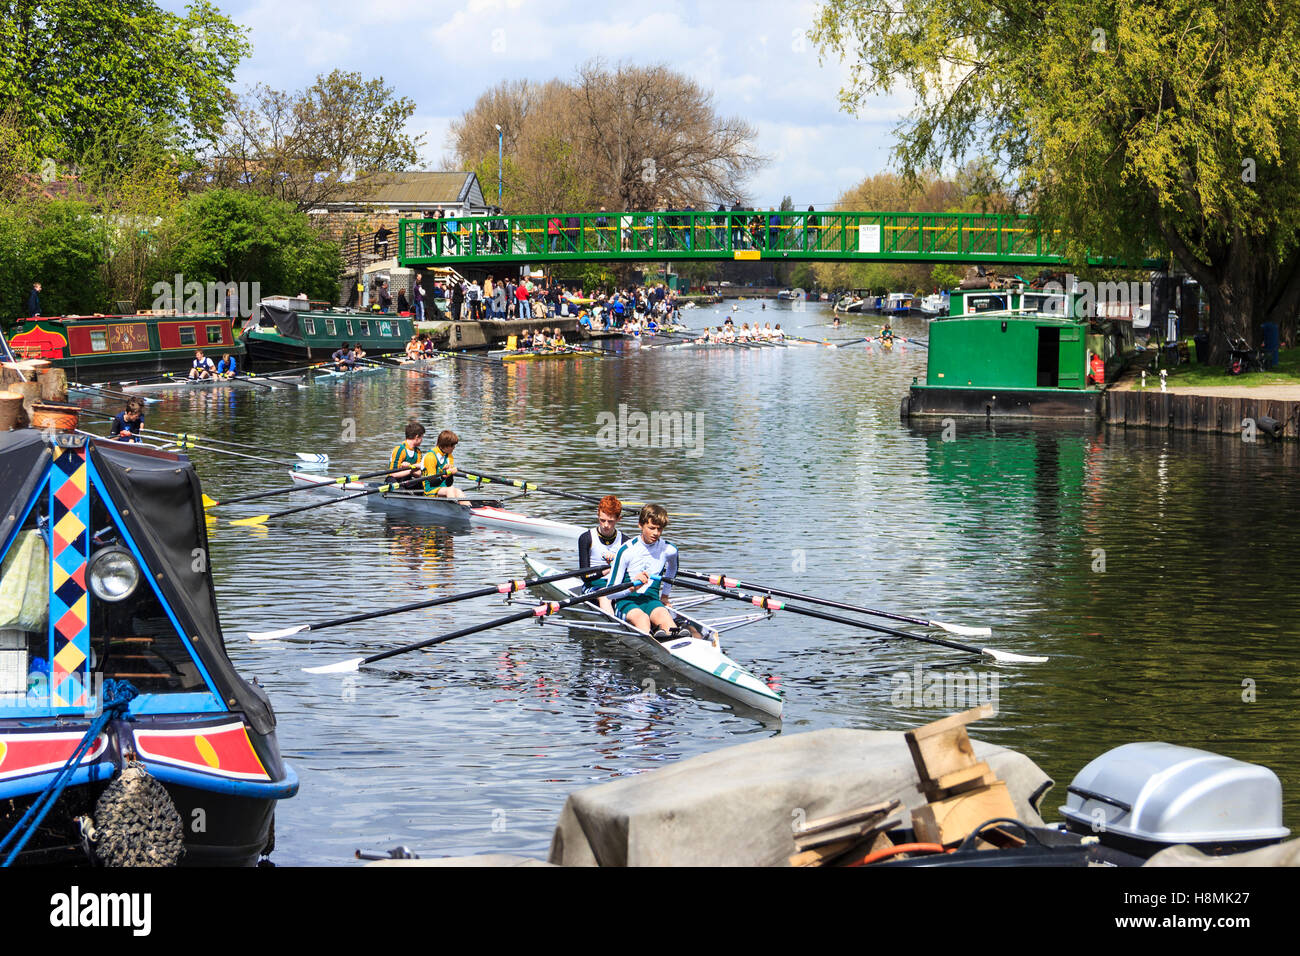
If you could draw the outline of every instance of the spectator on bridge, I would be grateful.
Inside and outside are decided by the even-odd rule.
[[[549,251],[553,253],[557,251],[560,238],[560,221],[558,217],[550,217],[547,221],[548,245]]]
[[[446,246],[448,254],[453,255],[462,254],[459,245],[459,225],[458,221],[455,217],[444,215],[444,231],[446,238]]]
[[[609,219],[606,208],[603,204],[594,221],[595,230],[594,241],[594,247],[602,251],[612,251],[613,246],[609,236]]]
[[[568,251],[572,252],[576,252],[579,246],[580,228],[580,219],[576,216],[570,216],[566,218],[565,229],[565,234],[568,244]]]
[[[747,247],[745,240],[746,236],[744,217],[735,214],[744,211],[739,202],[735,202],[731,209],[732,237],[731,235],[733,249],[743,249]]]

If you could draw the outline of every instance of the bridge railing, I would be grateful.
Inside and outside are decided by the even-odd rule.
[[[937,259],[970,258],[1045,260],[1057,256],[1048,246],[1035,217],[976,213],[670,211],[468,217],[436,219],[402,219],[399,224],[399,245],[403,262],[471,262],[475,260],[705,258],[750,258]]]

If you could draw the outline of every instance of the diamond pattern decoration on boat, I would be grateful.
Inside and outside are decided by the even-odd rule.
[[[89,651],[88,602],[85,578],[89,544],[88,533],[90,498],[88,492],[86,452],[84,448],[57,449],[49,483],[52,548],[50,612],[51,630],[51,706],[57,708],[84,708],[88,706]]]

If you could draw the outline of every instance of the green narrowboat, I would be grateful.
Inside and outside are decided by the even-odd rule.
[[[274,301],[262,300],[256,321],[249,320],[240,336],[252,364],[259,367],[288,362],[300,364],[326,360],[345,342],[359,344],[369,353],[400,353],[414,334],[413,320],[409,317],[391,313],[365,313],[328,309],[311,310],[304,299],[301,308],[296,300]]]
[[[234,318],[220,314],[151,314],[45,317],[24,319],[7,338],[17,358],[42,358],[65,370],[70,380],[102,382],[189,369],[197,349],[202,349],[216,361],[226,352],[241,360],[245,348],[235,335]]]
[[[1089,319],[1074,317],[1074,296],[1063,293],[1020,288],[955,290],[950,295],[950,316],[931,322],[926,383],[914,383],[901,405],[902,418],[930,416],[1041,418],[1089,418],[1097,416],[1106,377],[1106,363],[1116,349],[1110,337],[1090,333]]]

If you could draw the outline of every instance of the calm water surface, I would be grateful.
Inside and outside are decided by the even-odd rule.
[[[302,513],[255,531],[218,522],[211,528],[218,593],[230,655],[243,675],[261,679],[276,706],[280,747],[302,777],[301,793],[277,811],[278,864],[343,864],[355,850],[406,844],[424,856],[500,851],[545,856],[556,816],[570,791],[762,736],[832,727],[902,730],[961,709],[898,696],[896,675],[954,671],[996,679],[998,715],[977,725],[976,736],[1024,751],[1058,782],[1043,804],[1051,820],[1071,778],[1088,760],[1125,741],[1165,740],[1268,765],[1283,779],[1288,826],[1300,827],[1300,760],[1294,746],[1300,669],[1294,574],[1300,555],[1292,517],[1300,496],[1296,449],[1223,438],[1063,427],[905,426],[898,419],[899,398],[925,369],[924,349],[869,355],[861,345],[846,349],[632,350],[624,358],[497,365],[449,360],[434,378],[394,371],[340,385],[273,394],[238,391],[170,397],[149,412],[148,425],[331,455],[334,473],[377,470],[410,417],[460,433],[460,467],[519,476],[563,489],[663,502],[677,514],[667,532],[689,568],[720,571],[906,614],[993,626],[992,647],[1051,656],[1048,664],[1014,666],[787,614],[727,634],[727,653],[785,694],[785,723],[773,727],[709,699],[628,651],[553,627],[512,625],[390,660],[349,677],[305,674],[301,668],[369,653],[501,615],[501,601],[451,605],[319,632],[306,641],[250,645],[244,633],[407,603],[519,576],[525,549],[570,568],[574,559],[561,541],[500,531],[420,526],[355,501]],[[601,447],[600,414],[626,411],[700,413],[703,431],[685,448]],[[193,451],[207,492],[230,496],[284,484],[283,470]],[[879,328],[863,315],[832,331],[824,307],[801,312],[745,300],[735,321],[777,321],[803,335],[850,340]],[[519,510],[588,525],[592,508],[534,495]],[[234,515],[259,513],[307,499],[296,495],[230,509]],[[694,327],[721,322],[721,308],[686,312]],[[925,322],[904,318],[895,329],[924,338]]]

